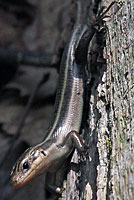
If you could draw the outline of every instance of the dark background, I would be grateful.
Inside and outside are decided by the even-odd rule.
[[[29,146],[39,143],[44,138],[46,129],[52,116],[55,98],[60,59],[66,42],[70,34],[74,20],[76,6],[70,3],[72,1],[54,0],[22,0],[18,1],[14,0],[0,0],[0,199],[3,200],[24,200],[44,199],[44,176],[40,176],[24,187],[16,190],[12,189],[10,185],[10,172],[13,165],[20,154]],[[46,64],[39,63],[37,66],[35,62],[29,64],[28,60],[40,56],[49,58]],[[25,54],[24,60],[19,60],[19,58]],[[31,97],[31,104],[27,103]],[[46,59],[41,59],[45,62],[46,62]]]

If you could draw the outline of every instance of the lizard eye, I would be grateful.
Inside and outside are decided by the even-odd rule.
[[[48,155],[43,151],[40,152],[46,157]]]
[[[23,168],[24,170],[28,170],[30,167],[29,163],[27,162],[29,161],[25,161],[23,164]]]

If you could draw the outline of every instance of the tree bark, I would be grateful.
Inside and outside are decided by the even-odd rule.
[[[77,173],[71,170],[67,176],[67,180],[63,185],[67,188],[60,199],[64,199],[68,200],[72,199],[101,200],[130,200],[134,199],[134,138],[133,134],[134,130],[134,66],[134,9],[134,0],[124,0],[121,5],[116,5],[110,10],[109,15],[111,15],[111,20],[105,23],[107,28],[106,41],[106,46],[103,53],[107,62],[106,71],[104,68],[100,69],[101,73],[96,74],[90,90],[89,107],[88,131],[86,130],[84,134],[85,143],[89,145],[88,157],[85,162],[81,162],[76,150],[71,161],[78,163],[80,171]],[[111,2],[111,0],[103,1],[101,1],[101,6],[108,6]]]

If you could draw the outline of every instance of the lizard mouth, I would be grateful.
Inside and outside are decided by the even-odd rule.
[[[32,170],[30,171],[26,174],[25,175],[21,174],[22,175],[16,174],[18,175],[12,175],[11,178],[11,186],[16,189],[16,188],[20,188],[21,187],[30,181],[32,180],[30,179],[32,179],[36,176],[35,169],[33,172]]]

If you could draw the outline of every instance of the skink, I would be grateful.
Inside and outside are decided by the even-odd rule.
[[[11,183],[14,188],[17,188],[24,185],[37,175],[47,172],[54,173],[60,168],[74,148],[77,148],[79,152],[83,152],[85,149],[85,147],[78,133],[79,133],[82,119],[84,102],[85,75],[85,67],[87,59],[87,52],[89,43],[95,32],[95,18],[93,19],[91,4],[92,6],[91,0],[77,0],[78,8],[77,13],[77,17],[75,25],[73,29],[72,34],[68,43],[65,48],[62,58],[60,72],[57,94],[56,99],[56,103],[54,116],[51,124],[47,132],[47,137],[39,144],[26,150],[13,167],[11,174]],[[90,13],[92,16],[89,16]]]

